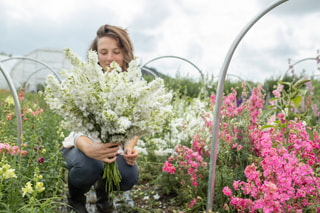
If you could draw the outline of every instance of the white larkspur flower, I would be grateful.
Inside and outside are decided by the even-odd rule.
[[[71,131],[80,132],[98,137],[104,142],[110,142],[127,141],[135,136],[140,136],[162,131],[161,126],[172,112],[171,102],[172,94],[167,92],[164,86],[164,82],[161,78],[157,78],[149,83],[143,79],[141,71],[136,60],[131,61],[127,70],[123,72],[120,66],[116,62],[112,62],[109,71],[103,72],[98,63],[97,53],[94,51],[88,51],[88,63],[85,62],[68,48],[64,50],[65,57],[71,62],[72,66],[71,70],[64,70],[60,73],[64,78],[62,82],[58,82],[52,75],[48,77],[44,94],[46,101],[52,110],[64,118],[62,126]]]
[[[166,156],[174,154],[176,152],[172,148],[179,144],[184,143],[192,143],[192,136],[196,134],[201,134],[201,138],[205,139],[206,143],[210,143],[211,135],[209,131],[202,131],[204,123],[204,117],[209,117],[209,121],[213,121],[213,113],[209,113],[207,116],[206,106],[207,102],[203,102],[198,99],[193,99],[192,103],[183,99],[176,99],[172,106],[166,110],[172,110],[173,112],[168,120],[168,126],[169,130],[165,132],[161,139],[154,136],[150,139],[149,139],[155,147],[154,154],[158,156]],[[142,149],[147,146],[143,144],[139,144],[139,148]],[[164,117],[159,119],[165,119],[165,115],[162,116]]]
[[[127,129],[131,126],[131,121],[128,121],[130,120],[126,117],[123,117],[123,116],[119,118],[117,122],[119,125],[119,132],[121,133],[125,133]]]

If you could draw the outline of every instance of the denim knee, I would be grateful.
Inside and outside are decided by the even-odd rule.
[[[127,191],[131,189],[135,184],[137,184],[139,177],[139,171],[136,163],[134,166],[132,166],[128,165],[122,155],[121,155],[117,157],[117,162],[118,168],[120,172],[122,178],[120,184],[120,190],[123,191]]]
[[[103,173],[104,167],[104,163],[100,161],[90,158],[87,157],[85,160],[82,160],[78,162],[71,167],[69,171],[69,178],[73,186],[77,187],[78,188],[89,188],[100,178]]]

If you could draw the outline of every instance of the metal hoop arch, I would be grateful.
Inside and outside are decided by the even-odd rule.
[[[193,66],[196,70],[200,73],[202,81],[204,84],[203,88],[204,90],[204,97],[206,96],[205,83],[204,79],[204,75],[200,68],[194,64],[194,63],[187,59],[182,57],[171,55],[164,55],[166,56],[162,56],[156,57],[150,60],[143,64],[140,68],[142,68],[149,64],[149,63],[153,62],[157,60],[168,58],[172,58],[181,60],[186,62]]]
[[[141,70],[144,70],[148,72],[154,76],[156,79],[158,76],[158,75],[150,69],[146,67],[141,67]]]
[[[141,68],[144,67],[148,64],[152,62],[160,59],[169,58],[173,58],[177,59],[182,60],[192,65],[193,67],[197,69],[197,70],[200,74],[203,80],[204,76],[201,70],[201,69],[192,62],[189,60],[182,57],[170,55],[165,55],[167,56],[162,56],[154,58],[148,61],[144,64],[141,67]]]
[[[33,58],[27,57],[21,57],[17,56],[19,57],[12,57],[6,58],[1,60],[0,63],[6,62],[7,61],[20,59],[21,60],[27,60],[31,61],[36,62],[44,66],[50,70],[55,76],[59,81],[60,83],[62,80],[59,74],[60,73],[57,73],[54,69],[44,62]]]
[[[233,55],[238,45],[242,39],[245,35],[257,21],[274,8],[289,0],[280,0],[272,3],[265,9],[263,10],[247,24],[237,36],[231,45],[224,60],[223,65],[220,71],[216,100],[216,103],[214,111],[214,121],[212,139],[210,159],[209,167],[208,193],[207,198],[207,207],[206,211],[208,212],[212,211],[213,198],[214,192],[215,174],[218,145],[218,135],[219,125],[221,113],[221,107],[223,91],[224,83],[227,71]]]
[[[4,62],[17,59],[30,60],[38,63],[41,64],[46,67],[56,76],[60,83],[62,81],[61,78],[57,72],[53,70],[50,66],[43,62],[39,60],[33,58],[25,57],[10,57],[8,58],[2,59],[0,62],[0,69],[6,80],[9,86],[11,93],[13,97],[16,111],[17,123],[17,134],[18,146],[20,150],[21,148],[22,126],[21,111],[20,104],[16,91],[16,89],[12,80],[12,79],[9,74],[3,66],[3,62]]]
[[[3,66],[1,62],[0,63],[0,69],[6,80],[9,86],[11,93],[13,97],[16,111],[17,127],[17,135],[18,145],[19,149],[21,149],[21,145],[22,127],[21,110],[19,100],[16,91],[16,89],[11,78],[9,74]]]
[[[252,90],[252,88],[250,84],[245,80],[238,75],[229,73],[227,73],[227,76],[230,76],[235,77],[244,82],[245,82],[248,87],[251,92]]]
[[[304,58],[299,60],[292,64],[289,64],[289,68],[284,72],[280,78],[281,82],[282,81],[284,77],[287,73],[289,70],[290,70],[296,65],[302,62],[312,60],[316,60],[314,61],[320,60],[316,57],[317,58],[308,57],[310,58]]]
[[[40,71],[46,68],[47,67],[43,67],[39,69],[38,69],[30,74],[27,78],[25,82],[25,83],[29,83],[28,82],[32,76],[39,72]],[[53,66],[53,68],[58,70],[60,68],[54,68]]]

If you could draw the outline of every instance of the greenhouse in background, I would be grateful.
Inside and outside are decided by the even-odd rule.
[[[59,75],[59,72],[63,69],[68,69],[72,66],[69,61],[64,58],[63,50],[53,49],[37,49],[23,56],[8,56],[0,55],[0,62],[6,70],[10,76],[14,84],[17,89],[22,87],[26,89],[26,91],[33,91],[35,92],[43,88],[47,77],[50,74]],[[0,89],[9,89],[6,81],[3,75],[1,75],[0,80]]]

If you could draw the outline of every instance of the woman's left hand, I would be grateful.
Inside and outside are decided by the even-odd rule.
[[[128,165],[133,166],[137,160],[137,159],[139,155],[138,151],[134,149],[133,149],[129,146],[125,148],[124,153],[124,158],[126,161]]]

